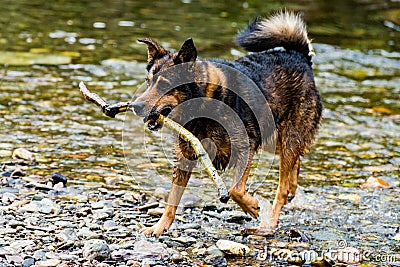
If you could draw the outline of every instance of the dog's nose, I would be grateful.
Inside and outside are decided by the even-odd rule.
[[[136,115],[141,116],[145,115],[143,114],[142,114],[144,110],[145,106],[142,102],[134,102],[131,107],[132,107]]]

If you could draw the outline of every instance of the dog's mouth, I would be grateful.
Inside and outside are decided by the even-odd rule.
[[[158,122],[159,116],[159,115],[168,116],[171,111],[172,111],[172,107],[168,105],[166,106],[165,106],[149,113],[144,119],[144,121],[147,125],[148,129],[152,131],[157,131],[161,129],[163,125]]]

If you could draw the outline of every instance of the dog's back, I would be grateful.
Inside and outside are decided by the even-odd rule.
[[[307,36],[306,27],[299,15],[289,12],[280,12],[266,20],[257,19],[237,35],[236,40],[241,47],[252,53],[235,61],[235,67],[248,75],[258,86],[263,91],[274,117],[275,123],[282,142],[278,142],[277,148],[286,147],[297,156],[302,156],[310,147],[313,141],[321,119],[322,105],[319,93],[316,88],[311,66],[313,53],[311,43]]]

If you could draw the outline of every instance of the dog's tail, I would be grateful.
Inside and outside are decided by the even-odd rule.
[[[306,56],[311,62],[311,58],[313,55],[313,51],[310,40],[308,38],[305,24],[300,15],[292,12],[285,11],[281,11],[266,19],[257,18],[254,22],[250,23],[248,27],[240,32],[236,37],[236,42],[242,47],[248,51],[253,52],[261,52],[278,47],[282,47],[288,50],[294,50],[299,52]]]

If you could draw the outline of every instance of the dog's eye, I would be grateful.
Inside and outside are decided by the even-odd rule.
[[[149,78],[145,77],[145,81],[147,85],[148,87],[149,85]]]

